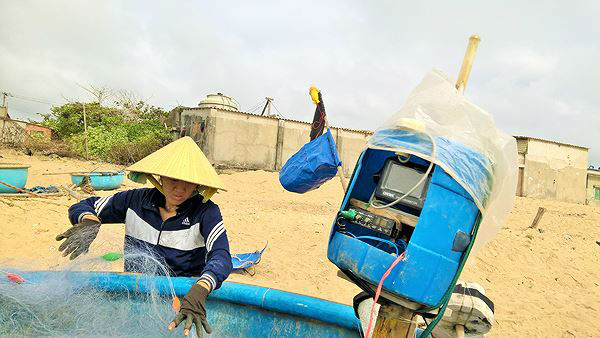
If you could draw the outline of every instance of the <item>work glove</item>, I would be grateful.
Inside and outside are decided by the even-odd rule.
[[[91,244],[96,237],[100,229],[101,223],[95,216],[94,219],[90,218],[84,218],[78,223],[63,233],[56,236],[56,240],[59,241],[66,239],[59,247],[59,251],[63,252],[63,258],[71,253],[70,260],[74,259],[80,255],[88,252]]]
[[[193,323],[195,325],[196,333],[198,338],[204,337],[202,327],[209,335],[212,331],[212,327],[207,323],[206,317],[205,302],[209,292],[208,289],[199,284],[192,285],[192,287],[184,297],[182,301],[180,310],[178,314],[168,327],[169,330],[172,330],[185,320],[184,331],[184,336],[188,336],[190,332]]]

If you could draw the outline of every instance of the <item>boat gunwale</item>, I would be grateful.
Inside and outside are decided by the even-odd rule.
[[[212,292],[209,296],[209,300],[213,300],[256,307],[260,309],[308,319],[344,328],[358,333],[360,327],[360,323],[351,306],[318,298],[270,288],[236,282],[229,282],[225,281],[220,288]],[[177,277],[151,276],[134,273],[104,272],[65,271],[32,271],[19,273],[27,281],[34,282],[40,282],[54,274],[65,274],[69,280],[76,282],[83,287],[90,282],[100,289],[114,292],[135,291],[147,291],[155,287],[157,292],[162,295],[171,296],[172,289],[178,297],[184,296],[187,292],[197,281],[198,277]]]
[[[20,163],[0,163],[0,170],[3,169],[27,169],[31,167],[31,165],[24,164]]]

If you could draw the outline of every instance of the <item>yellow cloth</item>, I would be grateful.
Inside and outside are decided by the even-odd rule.
[[[309,88],[309,94],[311,97],[314,104],[318,104],[320,102],[318,97],[319,91],[317,87],[313,85]]]
[[[215,170],[201,150],[191,137],[186,136],[175,141],[169,144],[149,155],[127,168],[130,172],[128,176],[132,181],[144,184],[148,178],[162,193],[162,187],[153,175],[162,176],[197,184],[199,185],[198,193],[202,195],[204,202],[208,201],[218,190],[225,190],[224,185]]]

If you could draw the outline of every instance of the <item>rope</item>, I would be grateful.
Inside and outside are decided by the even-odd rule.
[[[371,332],[371,329],[373,316],[375,304],[376,304],[379,298],[381,291],[383,283],[387,277],[388,277],[392,270],[399,262],[405,258],[405,255],[406,251],[403,252],[403,253],[398,256],[383,275],[380,281],[376,290],[376,292],[373,304],[371,306],[369,318],[369,322],[366,334],[366,338],[368,338]]]

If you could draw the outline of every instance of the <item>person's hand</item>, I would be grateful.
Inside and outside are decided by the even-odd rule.
[[[203,331],[205,331],[209,334],[213,331],[206,319],[205,302],[209,292],[209,287],[203,282],[201,281],[193,286],[183,298],[180,311],[172,322],[169,324],[168,329],[170,331],[177,327],[182,322],[185,320],[184,329],[184,336],[189,336],[192,324],[194,324],[198,338],[203,337]]]
[[[92,215],[86,215],[82,218],[81,222],[73,226],[63,233],[56,236],[56,240],[59,241],[66,239],[60,246],[58,250],[63,252],[63,257],[71,254],[70,261],[82,254],[87,253],[91,244],[96,237],[100,229],[101,223],[97,217]]]

